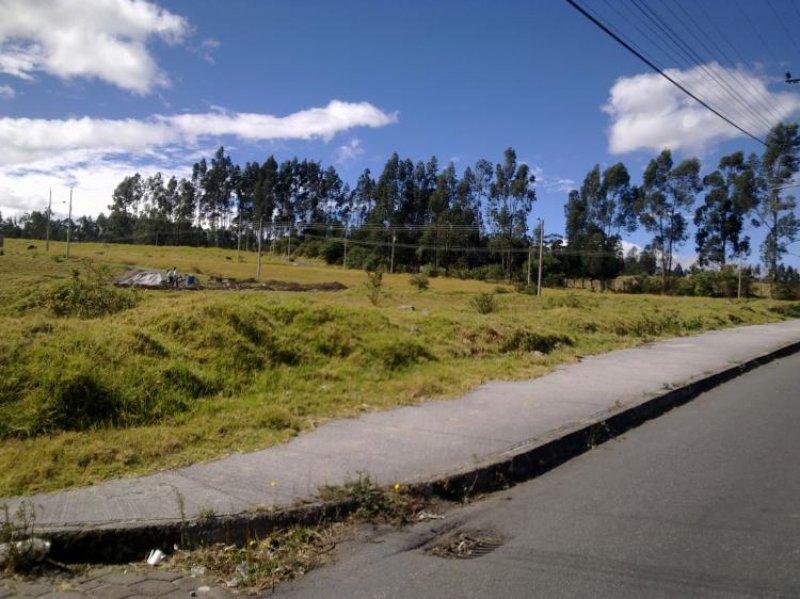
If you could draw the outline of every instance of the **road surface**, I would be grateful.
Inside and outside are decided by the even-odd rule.
[[[419,598],[573,598],[800,597],[800,354],[771,363],[732,381],[667,414],[597,448],[542,477],[448,514],[445,520],[432,521],[342,547],[336,563],[278,589],[278,597]],[[424,550],[460,532],[502,539],[501,547],[473,559],[443,559]]]

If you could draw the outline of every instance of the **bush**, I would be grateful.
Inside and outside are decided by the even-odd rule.
[[[800,289],[798,286],[787,283],[777,283],[773,285],[771,295],[773,299],[782,300],[793,300],[800,299]]]
[[[382,293],[383,277],[383,270],[377,270],[375,271],[367,271],[367,280],[366,285],[368,293],[368,297],[371,303],[376,306],[378,305]]]
[[[421,273],[431,278],[435,278],[440,276],[440,271],[437,267],[430,265],[424,265],[420,270]]]
[[[425,290],[429,288],[429,281],[428,277],[424,272],[420,272],[420,273],[412,275],[410,278],[410,284],[415,287],[420,291]]]
[[[57,316],[64,317],[75,317],[87,319],[110,315],[134,307],[138,302],[140,297],[136,290],[116,288],[112,283],[108,270],[104,268],[95,268],[89,265],[82,272],[74,268],[70,280],[61,282],[39,293],[27,307],[39,306],[47,309]]]
[[[470,299],[470,305],[480,314],[486,314],[491,313],[497,310],[497,303],[494,295],[487,293],[481,293]]]
[[[500,281],[505,279],[505,273],[501,265],[497,264],[490,264],[488,265],[474,268],[470,272],[471,277],[478,280],[489,281]]]
[[[344,243],[340,240],[326,240],[320,245],[319,255],[324,259],[327,264],[342,264],[344,253]]]

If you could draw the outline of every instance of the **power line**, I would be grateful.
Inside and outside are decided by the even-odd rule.
[[[741,97],[725,77],[709,65],[703,63],[707,61],[656,12],[642,2],[634,1],[637,9],[647,19],[643,21],[649,30],[649,33],[642,30],[638,22],[619,10],[616,3],[606,0],[606,4],[619,16],[635,29],[643,38],[647,40],[665,55],[668,60],[679,66],[683,61],[681,55],[689,65],[693,64],[704,72],[708,78],[717,82],[716,88],[722,93],[722,98],[732,103],[737,103],[741,112],[747,116],[748,120],[758,128],[770,129],[772,124],[761,112],[754,109],[751,101],[747,101]],[[648,56],[645,50],[635,44],[629,35],[627,41],[638,51],[656,64],[654,56]],[[740,79],[743,87],[752,89],[753,85],[742,78],[738,70],[734,68],[734,76]],[[665,47],[657,42],[666,36],[667,47]],[[676,74],[671,73],[674,78],[686,86]],[[667,7],[673,17],[677,17],[670,7]],[[755,95],[756,105],[759,101],[759,96]],[[622,37],[619,31],[614,31],[618,36]],[[707,46],[702,42],[703,47],[708,51]],[[609,29],[615,30],[608,22]],[[678,55],[672,47],[678,50]],[[685,22],[681,19],[686,30]],[[710,104],[710,100],[705,100]]]
[[[770,113],[770,117],[776,122],[780,121],[780,115],[776,115],[771,106],[763,101],[763,96],[753,93],[754,87],[752,81],[743,77],[740,71],[726,55],[725,53],[708,33],[703,30],[681,4],[674,0],[677,5],[686,16],[697,31],[699,35],[675,12],[669,4],[663,4],[668,12],[695,41],[710,56],[709,60],[720,63],[714,58],[715,54],[706,43],[706,37],[716,48],[718,53],[729,61],[731,69],[731,77],[737,81],[742,90],[748,93],[750,99],[746,100],[737,92],[732,83],[729,83],[727,77],[722,76],[722,84],[729,93],[743,108],[751,117],[759,121],[768,131],[774,124],[763,113]],[[700,53],[694,53],[701,59]],[[708,68],[713,74],[714,70],[709,67]],[[710,23],[716,27],[712,19]]]
[[[766,0],[773,14],[783,30],[799,54],[800,54],[800,47],[789,30],[785,23],[780,17],[771,0]]]
[[[709,66],[700,54],[693,49],[670,25],[666,23],[662,17],[656,13],[654,9],[644,5],[647,10],[657,22],[661,23],[666,31],[667,35],[683,48],[694,63],[700,68],[712,79],[716,82],[719,89],[738,104],[744,113],[754,120],[756,125],[764,126],[767,130],[771,127],[771,123],[761,114],[755,111],[740,95],[726,79],[717,74],[717,72]],[[667,8],[673,17],[677,17],[674,13],[667,4]],[[634,3],[639,3],[639,0],[634,0]]]
[[[577,4],[576,0],[566,0],[570,5],[639,59],[646,64],[689,96],[723,120],[747,136],[761,144],[766,146],[766,142],[743,128],[699,98],[694,94],[633,48],[624,40],[609,29],[608,27]]]
[[[747,21],[755,35],[760,40],[762,44],[766,49],[768,53],[772,58],[776,64],[780,65],[780,60],[776,56],[764,38],[754,24],[746,14],[738,0],[733,0],[739,12],[746,22]]]
[[[716,41],[713,36],[707,34],[679,0],[671,0],[681,10],[700,35],[692,34],[697,41],[703,46],[710,55],[715,54],[704,44],[704,39],[708,39],[715,48],[717,53],[723,57],[733,71],[734,75],[758,105],[767,110],[775,123],[781,122],[782,117],[775,104],[762,88],[756,87],[750,79],[743,76],[734,60],[730,56]],[[709,23],[716,33],[734,53],[742,65],[747,62],[737,48],[724,34],[717,25],[715,21],[708,13],[702,2],[695,5],[701,11],[705,22]],[[668,4],[667,8],[671,11]]]

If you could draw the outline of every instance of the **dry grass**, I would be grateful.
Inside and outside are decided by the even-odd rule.
[[[290,265],[282,258],[266,256],[261,278],[305,284],[339,281],[349,288],[336,292],[242,291],[142,291],[134,307],[91,318],[56,316],[46,299],[70,284],[75,268],[86,278],[87,260],[114,273],[135,268],[176,268],[183,273],[249,278],[255,275],[255,254],[243,252],[240,264],[231,250],[92,244],[74,244],[69,262],[58,257],[59,243],[46,255],[40,242],[6,240],[6,255],[0,258],[0,496],[59,489],[206,460],[232,452],[253,450],[281,442],[328,419],[460,394],[490,379],[521,379],[543,375],[559,363],[656,338],[689,334],[710,329],[775,321],[797,315],[797,305],[766,300],[736,302],[718,299],[635,296],[547,290],[542,298],[512,292],[507,287],[475,281],[431,277],[427,291],[412,288],[407,275],[384,275],[378,306],[371,304],[364,272],[313,265]],[[493,294],[494,311],[480,315],[472,301],[481,294]],[[104,301],[106,289],[100,284],[87,296]]]

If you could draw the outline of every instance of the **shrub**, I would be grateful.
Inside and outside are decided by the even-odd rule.
[[[382,292],[383,280],[383,271],[379,269],[374,271],[367,271],[367,280],[366,285],[368,293],[368,297],[371,303],[376,306],[378,305]]]
[[[497,310],[497,304],[495,296],[489,293],[481,293],[470,299],[470,305],[480,314],[486,314],[494,312]]]
[[[70,280],[61,282],[37,294],[27,307],[39,306],[47,309],[57,316],[64,317],[75,317],[87,319],[113,314],[134,307],[139,301],[139,294],[134,290],[117,288],[112,284],[110,275],[106,268],[96,268],[89,265],[82,272],[74,268]]]
[[[424,265],[420,270],[421,273],[431,278],[435,278],[440,276],[440,271],[436,266],[428,265]]]
[[[319,255],[324,259],[327,264],[341,264],[344,256],[344,243],[340,240],[326,240],[320,245]]]
[[[420,273],[412,275],[410,278],[410,284],[416,288],[421,291],[429,288],[429,278],[424,272],[420,272]]]

